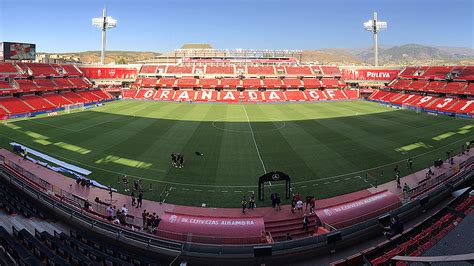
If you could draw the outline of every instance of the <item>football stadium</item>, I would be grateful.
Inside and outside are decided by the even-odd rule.
[[[102,31],[100,62],[73,62],[37,52],[40,43],[0,40],[0,265],[223,265],[409,265],[419,263],[473,263],[473,248],[474,204],[474,66],[468,63],[438,64],[400,64],[392,58],[379,65],[377,33],[389,27],[375,12],[363,26],[375,38],[370,62],[363,64],[322,63],[307,60],[304,50],[214,48],[208,44],[186,44],[167,53],[129,63],[107,63],[106,32],[113,29],[120,35],[120,25],[104,8],[101,16],[91,21]]]

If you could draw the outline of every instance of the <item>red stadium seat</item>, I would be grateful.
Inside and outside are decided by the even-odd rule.
[[[207,66],[206,69],[206,74],[216,74],[229,75],[233,75],[234,73],[234,66]]]
[[[275,75],[275,70],[273,66],[248,66],[247,69],[247,73],[251,75]]]
[[[287,75],[298,76],[310,76],[314,73],[310,70],[312,69],[308,66],[285,66],[286,72]]]
[[[215,88],[219,86],[219,80],[214,78],[202,78],[198,80],[198,85],[196,86],[207,89],[211,88]]]
[[[241,80],[237,78],[224,78],[222,79],[221,80],[221,86],[224,88],[233,88],[242,87],[241,84]]]
[[[60,65],[65,71],[64,75],[67,76],[81,76],[83,75],[74,65],[70,64],[62,64]]]
[[[14,81],[18,84],[18,89],[23,92],[37,91],[39,88],[32,80],[26,79],[19,79]]]
[[[304,78],[303,81],[304,87],[308,89],[321,88],[322,86],[321,81],[319,79],[315,78]]]
[[[166,73],[171,74],[193,74],[193,67],[191,66],[183,66],[171,65],[167,67]]]
[[[38,76],[59,76],[59,74],[52,66],[48,64],[32,63],[25,63],[24,65],[29,68],[33,76],[37,77]]]
[[[142,65],[142,66],[139,72],[141,74],[156,74],[158,67],[158,65]]]
[[[21,97],[23,98],[22,99],[36,110],[38,111],[43,110],[47,110],[55,108],[55,105],[41,97],[36,95],[25,95]]]
[[[33,108],[28,105],[22,100],[18,98],[14,97],[1,97],[0,100],[0,105],[1,105],[5,108],[12,114],[16,114],[29,113],[34,111],[34,108]]]
[[[283,81],[283,87],[288,88],[303,88],[303,85],[300,79],[294,78],[285,78]]]
[[[341,72],[339,68],[340,67],[334,66],[321,66],[322,73],[324,76],[335,77],[339,77],[341,76]]]
[[[262,80],[263,82],[263,87],[266,88],[270,88],[268,89],[275,88],[279,88],[283,87],[283,83],[281,79],[277,78],[266,78]]]

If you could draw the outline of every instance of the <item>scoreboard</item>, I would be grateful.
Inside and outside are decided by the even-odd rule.
[[[0,45],[0,58],[3,60],[35,60],[36,54],[36,44],[24,43],[1,42]]]

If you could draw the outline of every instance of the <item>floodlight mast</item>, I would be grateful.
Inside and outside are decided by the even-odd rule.
[[[103,13],[102,18],[93,18],[92,21],[93,26],[98,27],[96,28],[101,28],[102,32],[102,36],[101,57],[101,64],[105,64],[105,59],[106,39],[106,30],[108,29],[115,28],[117,24],[117,20],[116,20],[111,17],[107,17],[107,11],[105,7],[103,9]]]
[[[365,30],[373,32],[374,48],[374,65],[378,67],[378,44],[377,35],[378,31],[383,30],[387,28],[387,22],[382,21],[378,21],[377,16],[377,12],[373,12],[373,20],[370,20],[364,23],[363,24]]]

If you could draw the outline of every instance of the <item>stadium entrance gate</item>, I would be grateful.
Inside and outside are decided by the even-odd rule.
[[[291,182],[290,177],[286,174],[282,172],[278,171],[274,171],[265,174],[260,177],[259,178],[258,193],[258,197],[260,201],[264,201],[264,183],[267,182],[285,181],[286,184],[285,189],[286,199],[290,199]]]

